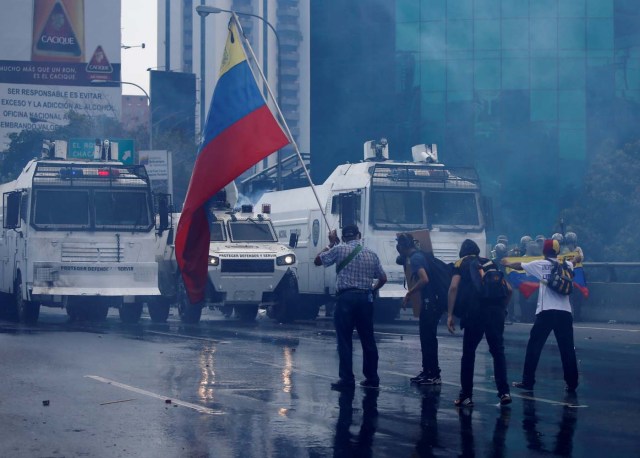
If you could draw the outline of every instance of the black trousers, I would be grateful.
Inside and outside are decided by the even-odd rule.
[[[495,384],[499,395],[510,393],[507,377],[503,335],[504,331],[505,311],[502,306],[481,306],[481,308],[466,319],[464,323],[463,350],[461,365],[461,398],[472,396],[476,348],[485,335],[493,360]]]
[[[373,303],[369,301],[369,293],[357,291],[353,292],[348,291],[338,295],[334,315],[334,322],[336,330],[339,359],[339,378],[346,381],[354,381],[354,376],[352,366],[352,355],[353,347],[352,336],[354,328],[357,330],[363,352],[363,373],[366,379],[376,382],[380,380],[377,372],[378,364],[378,352],[374,336],[373,323]]]
[[[437,328],[442,312],[433,305],[423,305],[420,312],[419,321],[419,330],[422,359],[422,367],[423,371],[428,378],[440,377],[440,371],[438,357],[438,351]]]
[[[542,350],[551,331],[553,331],[556,339],[561,358],[565,381],[568,387],[576,388],[578,384],[578,370],[574,343],[572,314],[568,311],[554,310],[546,310],[537,314],[535,322],[530,332],[530,337],[527,346],[522,381],[526,385],[535,385],[535,374]]]

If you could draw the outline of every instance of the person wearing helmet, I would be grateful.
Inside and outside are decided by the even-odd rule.
[[[556,240],[560,243],[561,248],[564,242],[564,238],[562,234],[558,233],[554,233],[551,238],[552,240]]]
[[[504,267],[501,263],[503,259],[509,256],[509,253],[506,244],[497,243],[492,251],[492,259],[496,265],[503,273],[506,279],[506,272]],[[507,305],[507,316],[505,319],[505,324],[509,325],[513,324],[514,318],[514,300],[512,295]]]
[[[498,244],[502,243],[503,244],[506,246],[508,246],[508,237],[505,235],[498,235],[496,243]]]
[[[564,250],[565,258],[571,261],[575,265],[583,262],[584,258],[583,250],[577,244],[577,236],[575,232],[566,232],[564,239],[565,243]],[[570,296],[570,300],[573,311],[573,316],[574,322],[581,321],[581,311],[584,299],[581,292],[575,287]]]
[[[522,237],[521,237],[519,245],[510,250],[509,255],[510,256],[516,257],[525,256],[528,245],[532,240],[530,236],[526,235]]]
[[[493,255],[493,259],[498,262],[500,262],[500,260],[508,255],[508,252],[506,244],[499,242],[501,243],[497,243],[492,251]]]
[[[566,252],[576,253],[571,259],[574,264],[581,263],[584,258],[583,250],[577,244],[577,236],[575,232],[567,232],[564,238]]]
[[[542,256],[542,250],[545,239],[545,235],[537,235],[534,241],[529,242],[527,249],[527,256]]]

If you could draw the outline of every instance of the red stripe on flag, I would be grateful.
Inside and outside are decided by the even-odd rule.
[[[203,147],[196,161],[176,234],[176,259],[182,275],[190,302],[195,304],[204,300],[207,281],[209,230],[204,205],[210,198],[251,166],[289,143],[266,104],[227,128]]]
[[[535,282],[530,282],[526,281],[521,283],[518,287],[519,290],[523,296],[527,299],[539,288],[539,283]]]
[[[583,286],[576,282],[573,282],[573,286],[579,290],[585,299],[588,299],[589,295],[589,289],[585,286]]]

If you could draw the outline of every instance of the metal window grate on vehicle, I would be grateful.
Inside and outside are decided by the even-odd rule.
[[[62,256],[61,258],[63,262],[119,262],[122,257],[122,248],[116,244],[98,243],[67,242],[62,244]]]
[[[221,264],[221,272],[225,273],[257,273],[274,272],[274,259],[263,259],[259,260],[251,259],[222,259]]]

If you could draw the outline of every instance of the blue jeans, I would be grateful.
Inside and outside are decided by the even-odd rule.
[[[378,361],[378,353],[373,330],[373,303],[369,301],[369,294],[361,291],[348,291],[338,295],[334,315],[334,321],[336,332],[339,357],[339,379],[349,382],[355,381],[352,366],[352,355],[353,347],[352,336],[354,327],[357,331],[363,350],[363,374],[367,380],[378,382],[379,378],[377,373]]]

